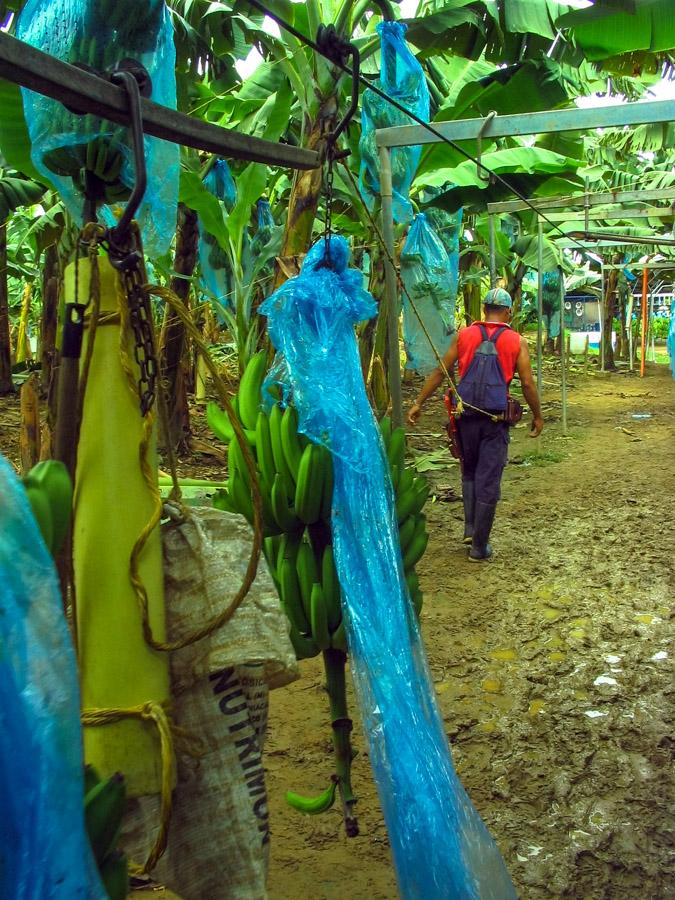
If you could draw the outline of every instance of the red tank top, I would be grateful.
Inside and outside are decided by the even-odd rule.
[[[517,360],[520,350],[521,339],[519,334],[503,323],[491,322],[482,322],[490,338],[498,328],[506,328],[495,343],[499,361],[508,386],[515,375]],[[459,331],[457,344],[458,350],[458,370],[460,381],[476,350],[483,340],[480,329],[474,324]]]

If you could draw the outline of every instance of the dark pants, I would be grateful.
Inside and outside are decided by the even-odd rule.
[[[500,484],[503,470],[507,462],[509,437],[509,426],[503,422],[494,422],[485,415],[465,413],[458,420],[458,424],[463,456],[463,479],[474,482],[475,501],[494,505],[500,498]]]

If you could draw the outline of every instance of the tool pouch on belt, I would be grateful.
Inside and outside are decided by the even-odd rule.
[[[510,395],[507,395],[507,407],[504,416],[504,420],[508,426],[514,426],[521,421],[524,413],[522,405],[514,398]]]

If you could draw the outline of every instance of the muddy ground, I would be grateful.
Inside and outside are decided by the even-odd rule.
[[[673,661],[673,523],[675,508],[675,385],[666,366],[651,366],[644,381],[634,376],[571,373],[568,437],[562,436],[555,364],[546,372],[546,430],[539,446],[528,438],[525,424],[515,429],[494,534],[496,560],[480,567],[468,563],[460,543],[461,511],[459,472],[451,463],[431,475],[438,500],[427,508],[431,544],[419,568],[425,598],[421,627],[459,776],[500,846],[522,898],[608,898],[674,898],[672,758]],[[347,840],[337,808],[318,818],[303,818],[285,805],[285,790],[315,793],[326,787],[331,769],[329,723],[319,661],[302,662],[302,680],[272,694],[266,757],[273,837],[269,891],[271,900],[381,900],[398,896],[387,841],[356,708],[354,740],[359,752],[353,768],[361,836]],[[438,401],[409,435],[412,448],[423,454],[440,447],[444,413]],[[16,462],[18,403],[0,402],[0,448]],[[181,475],[222,476],[222,461],[198,455],[180,465]]]
[[[562,437],[555,368],[547,371],[546,427],[538,460],[524,424],[515,430],[494,533],[496,559],[488,565],[469,564],[459,541],[461,525],[459,473],[455,467],[432,474],[438,495],[449,499],[427,507],[431,543],[419,570],[424,591],[423,633],[456,767],[464,784],[500,846],[522,898],[675,898],[673,847],[675,827],[672,786],[673,711],[673,524],[675,508],[675,384],[665,366],[650,368],[649,377],[572,373],[568,437]],[[270,899],[383,900],[397,895],[385,830],[369,768],[366,746],[357,724],[354,785],[359,797],[360,837],[345,838],[338,809],[318,818],[302,818],[284,806],[284,791],[317,792],[325,787],[330,769],[328,722],[319,661],[303,662],[301,681],[272,694],[270,728],[266,752],[273,833]],[[424,452],[438,447],[444,414],[437,402],[410,435],[410,446]]]

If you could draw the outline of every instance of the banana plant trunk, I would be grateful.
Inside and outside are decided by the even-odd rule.
[[[528,268],[520,261],[509,278],[507,289],[512,298],[513,304],[513,317],[517,323],[517,331],[522,332],[523,326],[520,322],[519,315],[522,303],[522,283]]]
[[[603,308],[602,312],[603,320],[603,332],[604,366],[606,370],[615,370],[616,367],[612,342],[612,333],[614,320],[616,313],[616,298],[618,278],[619,274],[618,269],[612,269],[609,272],[605,285],[605,293],[603,299]],[[616,256],[611,260],[616,264],[620,260],[620,256]]]
[[[480,253],[471,251],[460,258],[460,271],[466,276],[463,280],[462,289],[464,303],[465,321],[467,325],[481,319],[481,289],[480,280],[477,276],[477,271],[482,265],[482,259]]]
[[[42,304],[40,330],[41,390],[44,396],[49,394],[53,371],[55,366],[58,301],[59,273],[59,259],[57,245],[52,245],[46,249],[43,262],[42,285]]]
[[[313,227],[321,197],[323,182],[323,169],[320,167],[312,170],[296,171],[289,200],[287,218],[275,276],[275,289],[285,282],[290,275],[300,271],[300,257],[307,252],[312,242]],[[326,133],[332,129],[336,120],[337,102],[336,96],[332,95],[322,102],[307,131],[307,137],[303,144],[306,149],[321,151],[324,145]]]
[[[169,433],[163,440],[170,441],[178,455],[189,452],[190,423],[187,388],[186,333],[182,323],[167,305],[161,336],[160,349],[162,377],[166,389]],[[197,260],[199,235],[197,214],[180,203],[178,214],[174,270],[176,274],[171,281],[171,290],[188,306],[192,278]]]
[[[7,226],[4,222],[0,227],[0,395],[12,394],[14,390],[11,374],[11,352],[9,318],[9,299],[7,270]]]

